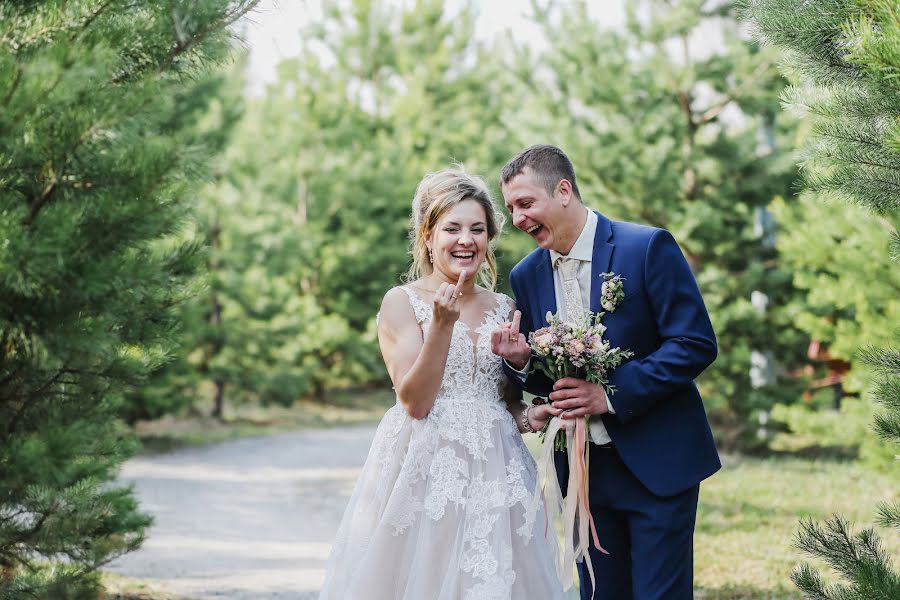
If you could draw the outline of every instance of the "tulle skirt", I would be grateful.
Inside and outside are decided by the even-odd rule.
[[[320,600],[552,600],[566,598],[555,570],[557,551],[553,527],[548,524],[542,501],[535,501],[536,467],[510,414],[501,403],[471,411],[448,409],[457,406],[451,398],[439,399],[427,419],[413,420],[398,403],[388,411],[381,422],[339,528],[329,561]]]

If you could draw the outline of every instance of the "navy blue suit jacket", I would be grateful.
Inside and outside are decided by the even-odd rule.
[[[601,273],[610,271],[624,277],[624,298],[615,311],[602,317],[607,329],[605,336],[612,344],[634,352],[634,356],[614,370],[609,380],[617,389],[610,399],[616,412],[601,416],[614,445],[628,468],[650,491],[659,496],[671,496],[687,490],[718,470],[721,466],[699,392],[693,381],[718,355],[715,335],[694,277],[675,239],[666,230],[610,220],[599,213],[593,251],[590,311],[600,312]],[[524,258],[510,273],[510,281],[521,316],[521,331],[526,334],[547,325],[545,313],[557,311],[549,250],[537,249]],[[523,385],[532,394],[546,396],[552,389],[549,379],[534,371]],[[514,381],[520,380],[507,368]]]

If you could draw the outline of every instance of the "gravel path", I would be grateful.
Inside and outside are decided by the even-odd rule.
[[[227,598],[240,600],[313,599],[321,583],[330,544],[376,429],[372,425],[252,438],[202,447],[184,449],[164,455],[139,457],[124,464],[122,479],[134,484],[143,509],[154,516],[155,522],[143,547],[109,565],[108,570],[134,577],[157,580],[174,593],[197,599]]]

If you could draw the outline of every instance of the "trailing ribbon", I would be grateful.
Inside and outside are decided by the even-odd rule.
[[[564,420],[554,416],[550,422],[544,438],[543,452],[539,461],[538,484],[535,493],[543,496],[547,510],[548,522],[559,513],[563,516],[563,552],[557,565],[558,576],[566,592],[574,586],[572,563],[585,561],[592,583],[592,588],[596,593],[596,584],[589,552],[590,542],[605,555],[609,553],[600,545],[588,502],[588,448],[586,419]],[[558,481],[554,458],[554,441],[557,431],[565,430],[569,472],[566,496],[563,500]]]

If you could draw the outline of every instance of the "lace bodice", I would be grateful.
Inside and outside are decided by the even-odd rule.
[[[500,360],[490,349],[491,332],[507,321],[511,303],[508,297],[492,292],[494,307],[485,312],[479,325],[458,321],[454,326],[441,386],[431,411],[424,419],[413,419],[399,402],[384,415],[338,535],[330,562],[329,573],[338,565],[352,565],[345,577],[327,578],[323,598],[383,598],[459,600],[510,600],[523,597],[562,598],[553,568],[555,547],[547,536],[547,527],[534,527],[544,510],[534,493],[537,483],[536,467],[501,394],[505,379]],[[410,288],[402,287],[425,335],[432,324],[432,305]]]
[[[500,359],[492,353],[490,345],[490,333],[507,320],[511,302],[505,295],[491,292],[494,297],[494,308],[484,314],[482,322],[474,329],[474,337],[471,326],[459,320],[455,324],[438,399],[452,399],[457,402],[471,403],[480,402],[496,403],[501,401],[499,384],[503,381],[503,376]],[[432,319],[432,306],[411,289],[407,287],[402,287],[408,296],[418,322],[422,328],[424,335],[429,331]]]

